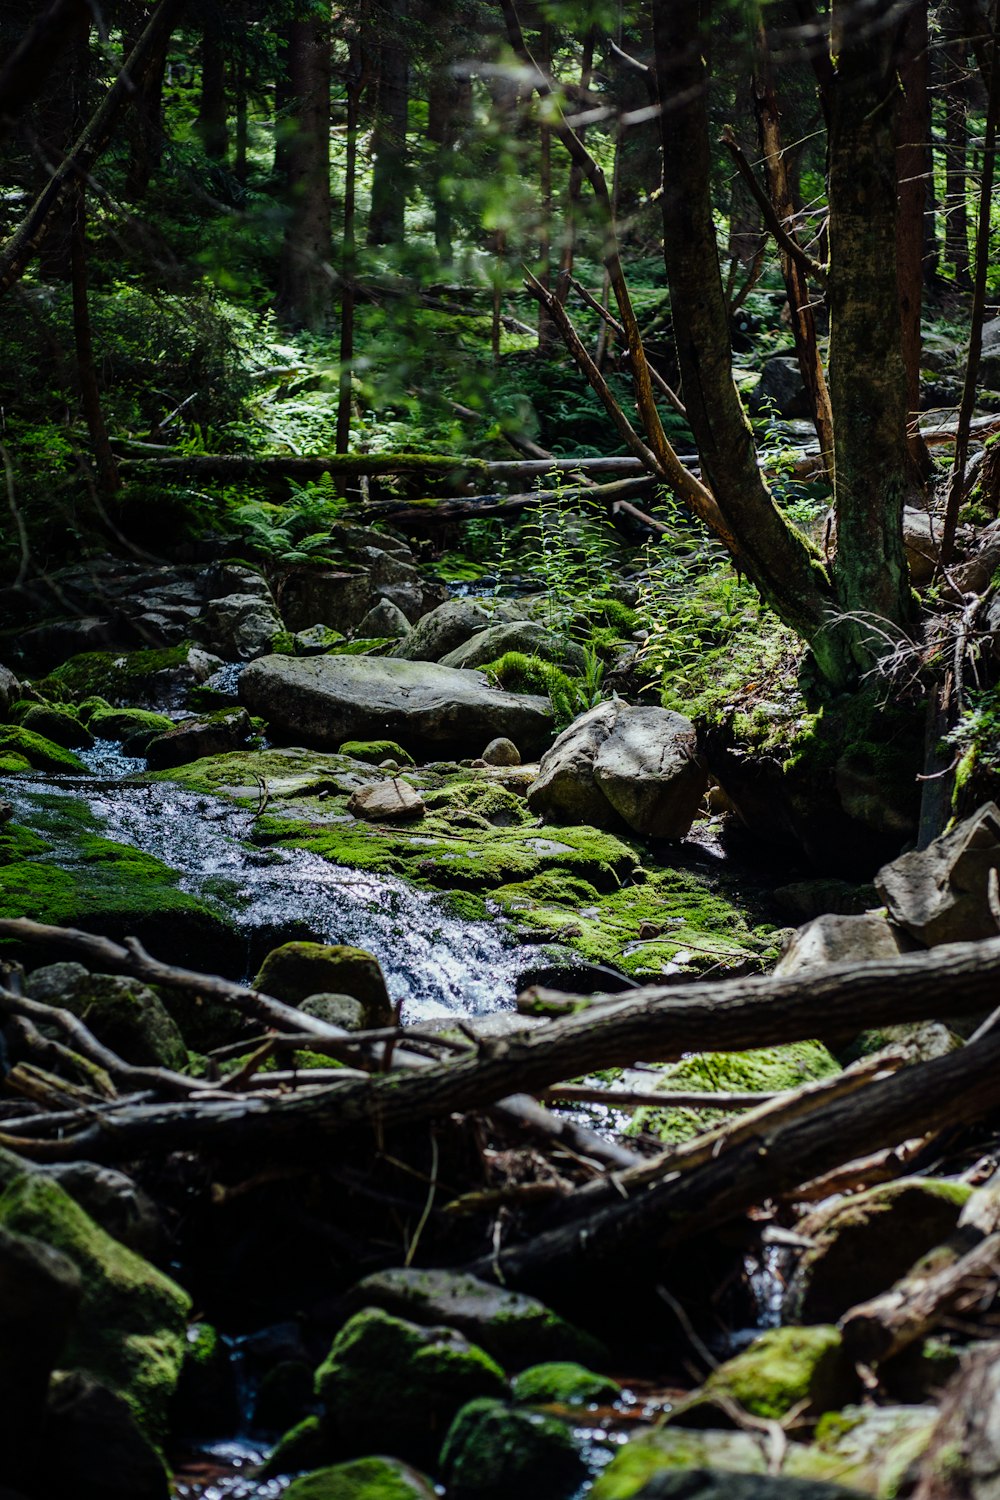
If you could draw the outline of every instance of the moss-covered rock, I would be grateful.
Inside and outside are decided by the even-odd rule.
[[[0,827],[0,916],[27,917],[50,924],[80,926],[120,941],[125,935],[135,935],[152,951],[194,968],[231,969],[242,963],[244,950],[226,920],[205,903],[178,888],[179,875],[155,858],[100,836],[99,823],[85,803],[53,793],[41,793],[31,799],[31,829],[12,822]],[[30,953],[36,963],[40,955],[36,946]]]
[[[611,1378],[600,1375],[575,1362],[559,1361],[532,1366],[520,1373],[512,1382],[512,1392],[516,1401],[526,1404],[556,1404],[569,1406],[606,1403],[613,1400],[622,1393],[619,1384]]]
[[[299,1423],[312,1413],[314,1405],[314,1382],[312,1368],[301,1359],[285,1359],[272,1366],[261,1378],[252,1410],[251,1426],[254,1431],[269,1434],[281,1433]]]
[[[183,1436],[212,1436],[236,1430],[239,1425],[241,1415],[234,1370],[229,1351],[215,1327],[205,1321],[188,1326],[183,1363],[171,1406],[170,1429]]]
[[[89,717],[88,726],[94,735],[101,738],[128,742],[130,748],[142,754],[148,744],[155,736],[166,732],[173,727],[173,721],[165,715],[148,710],[131,708],[115,709],[108,707],[96,707]]]
[[[116,706],[139,706],[160,696],[176,673],[189,667],[190,648],[187,644],[174,647],[120,652],[98,651],[81,653],[70,658],[39,684],[40,689],[49,697],[73,701],[99,696]]]
[[[807,1082],[834,1075],[841,1070],[837,1061],[823,1043],[812,1041],[739,1053],[708,1053],[692,1055],[676,1063],[667,1064],[657,1070],[654,1091],[726,1092],[765,1093],[794,1089]],[[669,1107],[664,1109],[647,1106],[635,1112],[629,1131],[654,1133],[666,1143],[683,1141],[728,1119],[726,1111]]]
[[[557,1420],[511,1408],[502,1401],[481,1398],[465,1405],[453,1422],[441,1451],[440,1468],[446,1483],[449,1500],[506,1500],[515,1495],[522,1500],[556,1500],[574,1493],[585,1474],[584,1465],[567,1428]]]
[[[347,740],[340,745],[338,753],[366,764],[377,765],[388,759],[395,761],[399,766],[411,766],[415,763],[412,756],[394,740]]]
[[[0,754],[21,756],[32,769],[59,774],[79,775],[85,773],[87,767],[72,751],[27,728],[11,725],[0,725]]]
[[[162,1441],[167,1434],[169,1406],[184,1359],[190,1299],[181,1288],[146,1261],[104,1232],[55,1182],[38,1175],[25,1174],[12,1180],[0,1196],[0,1225],[13,1232],[34,1237],[64,1253],[79,1269],[82,1289],[80,1309],[61,1360],[67,1368],[79,1368],[121,1394],[143,1428],[154,1441]]]
[[[66,749],[72,750],[90,747],[93,743],[94,736],[75,714],[51,705],[34,703],[29,705],[24,713],[18,719],[23,728]]]
[[[770,1420],[778,1420],[793,1408],[803,1404],[815,1415],[841,1405],[856,1391],[857,1381],[852,1364],[843,1351],[842,1336],[837,1328],[822,1325],[805,1328],[783,1327],[763,1333],[746,1350],[728,1360],[712,1372],[700,1390],[674,1407],[667,1421],[688,1427],[722,1427],[728,1422],[719,1398],[734,1401],[751,1415]]]
[[[187,1050],[180,1030],[157,994],[137,980],[115,975],[90,974],[81,965],[62,963],[33,972],[26,986],[30,997],[63,1007],[84,1021],[97,1038],[128,1062],[140,1066],[163,1066],[179,1070],[187,1064]]]
[[[800,1231],[814,1243],[803,1253],[790,1284],[786,1301],[786,1317],[811,1324],[836,1321],[847,1309],[888,1289],[922,1256],[944,1241],[953,1231],[971,1190],[966,1184],[931,1178],[911,1178],[878,1186],[811,1214],[800,1223]]]
[[[329,1442],[325,1427],[319,1415],[311,1415],[296,1424],[281,1437],[260,1469],[260,1478],[267,1479],[281,1475],[315,1469],[329,1461]]]
[[[390,1458],[371,1457],[329,1467],[296,1479],[285,1493],[287,1500],[434,1500],[436,1492],[431,1481],[408,1466]]]
[[[810,1463],[814,1470],[839,1483],[890,1500],[909,1491],[905,1481],[912,1466],[928,1447],[937,1414],[935,1406],[913,1406],[851,1407],[826,1413],[817,1424],[813,1444],[796,1466],[803,1471]]]
[[[419,1327],[372,1308],[354,1315],[336,1337],[328,1356],[316,1374],[316,1392],[325,1407],[325,1421],[333,1452],[361,1454],[377,1448],[417,1464],[433,1464],[448,1427],[461,1406],[480,1395],[501,1398],[507,1393],[503,1371],[487,1354],[450,1329]]]
[[[394,1316],[424,1325],[447,1325],[484,1350],[507,1370],[519,1370],[543,1360],[601,1362],[608,1354],[596,1338],[568,1322],[533,1297],[483,1281],[462,1272],[437,1269],[393,1268],[365,1277],[349,1294],[352,1307],[378,1307]],[[539,1366],[548,1369],[580,1369],[580,1364]]]
[[[343,945],[327,945],[303,941],[284,944],[267,955],[253,983],[255,988],[295,1006],[308,997],[326,993],[345,994],[356,998],[365,1009],[367,1025],[377,1027],[393,1024],[394,1012],[379,961],[366,950]]]
[[[677,1427],[662,1427],[639,1433],[622,1446],[608,1466],[597,1479],[590,1494],[590,1500],[634,1500],[660,1476],[675,1472],[714,1468],[735,1473],[766,1474],[767,1462],[763,1447],[751,1434],[740,1431],[691,1431]]]

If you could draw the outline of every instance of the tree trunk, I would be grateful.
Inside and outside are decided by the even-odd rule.
[[[373,166],[368,238],[369,245],[398,245],[403,243],[405,235],[409,69],[409,51],[405,38],[408,15],[408,0],[386,0],[384,26],[378,38],[377,53],[376,113],[372,141]]]
[[[86,198],[82,181],[78,181],[73,196],[72,275],[73,325],[81,406],[95,456],[98,491],[103,499],[109,499],[119,490],[119,478],[104,419],[94,356],[89,311],[86,239]]]
[[[445,267],[450,266],[454,258],[452,196],[449,178],[455,164],[455,153],[460,121],[468,116],[471,105],[471,88],[468,81],[456,78],[448,64],[434,66],[429,86],[427,138],[432,147],[432,189],[435,245],[440,262]]]
[[[828,298],[831,312],[830,379],[835,425],[835,499],[838,533],[835,588],[844,619],[840,629],[850,646],[859,675],[868,670],[885,650],[883,631],[899,631],[911,615],[909,581],[902,539],[902,511],[907,488],[907,395],[899,314],[896,262],[896,183],[893,115],[896,93],[898,22],[858,26],[854,0],[834,0],[831,12],[831,45],[836,61],[829,143],[830,263]]]
[[[806,274],[800,262],[782,246],[781,260],[800,371],[809,396],[823,463],[831,478],[833,473],[834,439],[831,403],[817,342],[816,320]],[[758,37],[757,60],[754,82],[754,103],[758,124],[760,145],[772,204],[779,218],[791,232],[796,207],[782,139],[779,108],[774,86],[766,32],[762,25]]]
[[[899,73],[901,91],[896,115],[897,235],[897,271],[903,359],[906,373],[910,473],[913,483],[924,485],[934,471],[928,448],[919,433],[922,298],[924,285],[925,217],[929,206],[925,168],[931,131],[927,3],[923,0],[911,9],[903,35]]]
[[[235,149],[234,174],[239,184],[246,185],[248,171],[248,147],[249,141],[248,112],[247,59],[245,43],[241,37],[238,42],[233,71],[235,118]]]
[[[330,184],[330,94],[331,72],[329,7],[323,15],[314,13],[307,18],[290,22],[288,60],[289,85],[294,102],[294,125],[285,142],[290,211],[283,244],[276,312],[284,325],[320,333],[328,324],[330,315],[332,246]]]
[[[718,258],[712,202],[706,67],[703,53],[702,8],[698,0],[657,0],[653,7],[655,49],[664,163],[663,212],[665,264],[685,403],[707,481],[736,537],[735,559],[779,616],[813,648],[822,676],[840,685],[848,679],[848,664],[841,650],[838,633],[827,627],[831,600],[819,560],[800,533],[782,518],[760,473],[753,438],[733,380],[728,316]]]
[[[163,88],[170,34],[164,34],[151,52],[148,66],[137,86],[130,111],[128,132],[129,142],[129,162],[126,177],[126,196],[131,203],[141,201],[147,193],[152,175],[162,160],[164,134],[163,111]]]
[[[953,265],[955,282],[962,290],[971,291],[967,197],[967,146],[968,100],[967,47],[960,20],[953,7],[946,7],[943,18],[948,40],[944,53],[945,153],[946,180],[944,258]]]
[[[351,414],[356,290],[356,190],[357,144],[361,93],[364,86],[364,67],[361,38],[357,35],[352,37],[348,76],[346,81],[347,119],[343,217],[343,238],[341,258],[340,339],[339,353],[340,365],[336,441],[336,453],[346,453],[349,448]]]
[[[228,124],[225,82],[225,58],[219,17],[211,14],[203,26],[201,56],[201,90],[196,127],[207,156],[215,160],[225,160],[228,148]]]

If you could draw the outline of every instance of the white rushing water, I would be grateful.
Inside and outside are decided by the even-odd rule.
[[[307,936],[317,941],[358,946],[373,952],[382,966],[393,1001],[402,1001],[407,1023],[447,1015],[480,1015],[512,1006],[517,976],[525,967],[525,950],[512,947],[500,922],[467,921],[450,914],[442,897],[415,889],[397,878],[338,867],[307,851],[260,848],[251,843],[253,816],[220,800],[164,783],[143,784],[114,778],[145,765],[100,748],[89,756],[95,780],[60,778],[58,785],[40,776],[9,777],[3,793],[14,804],[19,821],[32,827],[32,809],[40,796],[83,799],[100,821],[103,836],[158,858],[178,873],[180,887],[222,910],[249,939],[257,931]]]

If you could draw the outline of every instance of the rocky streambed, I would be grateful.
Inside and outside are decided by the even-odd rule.
[[[787,855],[749,867],[727,855],[725,819],[706,810],[703,746],[682,716],[615,697],[578,710],[557,738],[552,705],[581,663],[521,606],[438,600],[397,545],[381,549],[367,533],[355,569],[297,573],[275,588],[245,564],[102,581],[108,614],[33,623],[17,671],[0,672],[0,914],[141,940],[157,959],[255,984],[314,1031],[287,1045],[210,993],[146,983],[20,936],[7,973],[10,1065],[0,1116],[0,1288],[22,1276],[30,1336],[0,1354],[0,1388],[24,1417],[9,1476],[25,1496],[161,1500],[169,1457],[175,1495],[264,1500],[410,1500],[444,1491],[450,1500],[604,1500],[909,1494],[937,1427],[934,1391],[955,1369],[961,1337],[923,1338],[869,1379],[840,1325],[927,1255],[936,1268],[958,1262],[995,1209],[995,1141],[980,1132],[937,1152],[925,1142],[842,1181],[814,1184],[660,1255],[636,1245],[583,1297],[570,1271],[541,1299],[491,1285],[490,1258],[612,1180],[649,1186],[726,1152],[737,1111],[762,1094],[851,1089],[843,1064],[890,1045],[893,1061],[947,1057],[961,1042],[943,1027],[847,1038],[816,1040],[686,1056],[606,1070],[583,1088],[631,1095],[627,1109],[583,1103],[554,1112],[442,1113],[410,1127],[383,1129],[375,1117],[339,1138],[221,1150],[207,1132],[218,1111],[289,1105],[392,1068],[392,1045],[440,1067],[450,1048],[487,1060],[554,1012],[627,986],[766,972],[780,957],[782,920],[824,912],[781,960],[788,975],[988,933],[991,813],[935,853],[935,870],[889,881],[890,922],[872,889],[796,879]],[[67,1060],[66,1032],[29,1030],[46,1006],[71,1011],[127,1071],[111,1080]],[[200,1107],[205,1128],[178,1149],[118,1153],[113,1129]],[[60,1139],[84,1111],[95,1160],[61,1160]],[[374,1032],[384,1052],[363,1076],[339,1039]],[[545,985],[534,1018],[514,1011],[515,995],[533,980]],[[509,683],[503,692],[480,669],[501,660]],[[120,1097],[136,1067],[147,1090]]]

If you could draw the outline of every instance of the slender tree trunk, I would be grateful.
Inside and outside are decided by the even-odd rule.
[[[69,40],[70,46],[54,68],[50,83],[33,115],[34,175],[39,192],[67,155],[78,132],[90,65],[88,50],[91,15],[76,15]],[[71,280],[71,270],[74,205],[68,196],[53,212],[39,255],[39,272],[43,279],[65,281]]]
[[[239,39],[233,70],[235,116],[235,149],[234,174],[239,184],[246,185],[248,173],[248,150],[249,140],[248,115],[247,59],[244,41]]]
[[[893,128],[898,54],[896,25],[874,23],[859,27],[856,0],[832,0],[831,44],[836,63],[829,142],[830,265],[828,298],[831,312],[830,381],[835,424],[835,498],[838,534],[835,582],[838,603],[847,618],[842,627],[861,673],[885,650],[875,632],[902,627],[911,613],[908,571],[902,541],[902,513],[907,487],[907,392],[898,304],[896,260],[896,179]]]
[[[552,227],[553,192],[552,173],[552,130],[547,121],[544,106],[539,129],[539,208],[538,231],[538,262],[537,279],[546,292],[551,292]],[[544,352],[553,342],[555,331],[545,303],[539,301],[538,326],[538,348]],[[552,34],[550,25],[543,21],[539,42],[539,64],[546,74],[551,73]]]
[[[967,47],[959,18],[952,7],[946,7],[943,19],[949,35],[944,54],[945,152],[946,180],[944,258],[953,265],[955,282],[962,290],[971,291],[967,196],[967,147],[968,101]]]
[[[573,160],[570,169],[567,194],[567,208],[564,224],[556,294],[560,301],[566,303],[574,264],[577,223],[584,176],[581,165]],[[589,89],[592,81],[594,54],[597,33],[595,27],[589,27],[584,38],[580,82],[581,94]],[[581,126],[577,132],[582,140],[585,132]]]
[[[96,461],[98,490],[103,500],[111,498],[120,486],[115,460],[111,449],[101,403],[93,346],[89,309],[86,237],[86,198],[82,182],[78,181],[73,194],[72,276],[73,323],[78,379],[82,410]]]
[[[455,166],[455,155],[460,123],[469,116],[471,109],[471,86],[467,80],[456,78],[449,65],[439,65],[433,68],[429,87],[427,136],[432,148],[432,188],[435,244],[439,259],[444,266],[450,265],[454,259],[452,192],[449,177]]]
[[[225,60],[222,35],[218,17],[212,15],[204,25],[202,33],[201,62],[201,92],[196,126],[206,153],[212,160],[224,160],[228,150],[228,122],[225,80]]]
[[[354,346],[354,327],[356,292],[356,184],[358,132],[361,94],[365,83],[361,38],[355,35],[352,40],[346,91],[347,95],[347,122],[341,267],[341,316],[339,356],[340,364],[336,443],[337,453],[348,453],[350,432]]]
[[[170,35],[163,35],[151,53],[149,64],[136,89],[130,112],[128,131],[129,141],[129,163],[126,176],[126,196],[130,202],[139,202],[146,196],[153,173],[159,166],[162,159],[164,135],[163,108],[163,88]],[[130,38],[125,49],[130,50],[136,39]]]
[[[832,412],[826,379],[819,353],[813,301],[804,269],[798,260],[782,246],[781,261],[800,371],[809,396],[823,463],[832,478],[834,467],[834,441]],[[793,189],[782,141],[780,116],[773,80],[766,32],[762,25],[758,34],[757,61],[754,83],[754,103],[758,124],[760,143],[771,201],[778,216],[789,229],[796,213]]]
[[[706,478],[736,538],[735,559],[783,620],[813,647],[823,677],[842,683],[848,674],[836,631],[827,627],[830,598],[820,564],[802,536],[779,513],[761,475],[751,431],[733,380],[728,315],[718,258],[711,192],[711,168],[702,8],[698,0],[655,0],[653,9],[656,64],[664,158],[663,212],[665,264],[685,403]]]
[[[286,142],[290,212],[283,245],[276,311],[283,324],[319,332],[327,326],[330,317],[332,248],[330,184],[330,90],[331,82],[330,19],[328,7],[323,15],[315,13],[290,25],[288,63],[290,87],[295,104],[295,129]]]
[[[924,281],[925,219],[928,199],[926,175],[927,147],[930,137],[928,18],[926,0],[911,9],[902,38],[899,77],[901,92],[896,114],[897,234],[897,271],[903,359],[906,372],[910,477],[915,484],[924,485],[933,472],[933,461],[919,430],[921,347],[921,318]]]
[[[409,83],[409,51],[405,37],[409,7],[408,0],[385,0],[387,16],[384,29],[378,40],[376,112],[372,141],[373,166],[368,238],[369,245],[403,244],[405,236],[405,220]]]

